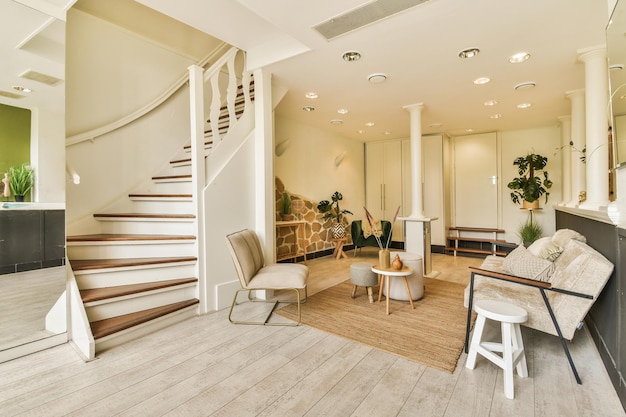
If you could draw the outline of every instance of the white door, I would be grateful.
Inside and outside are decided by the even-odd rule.
[[[498,228],[497,183],[497,146],[496,133],[483,134],[454,137],[454,174],[455,226],[460,227]]]

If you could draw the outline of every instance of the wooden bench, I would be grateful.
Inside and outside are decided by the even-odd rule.
[[[447,238],[449,245],[444,250],[454,252],[454,257],[459,252],[491,255],[506,256],[506,252],[502,250],[498,250],[498,246],[505,246],[509,245],[506,241],[498,238],[498,234],[502,234],[506,231],[502,229],[488,228],[464,227],[449,227],[450,234]],[[479,248],[459,246],[459,242],[470,242],[479,244]],[[479,238],[474,236],[477,234],[489,234],[492,236]],[[483,248],[484,243],[489,244],[489,249]],[[472,236],[463,236],[463,233],[471,233]]]

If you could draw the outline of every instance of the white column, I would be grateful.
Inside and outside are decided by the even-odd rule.
[[[586,180],[587,184],[586,191],[586,201],[581,204],[581,208],[597,210],[608,205],[609,201],[608,195],[609,191],[608,184],[609,167],[608,154],[608,101],[609,97],[608,88],[608,67],[606,53],[606,48],[602,46],[587,50],[580,53],[579,58],[585,65],[585,82],[586,98],[585,102],[586,112]]]
[[[571,139],[571,116],[562,116],[558,118],[561,125],[561,142],[562,164],[562,201],[559,205],[564,205],[571,201],[571,189],[572,191],[571,182],[571,148],[569,144]]]
[[[570,158],[571,174],[571,190],[570,199],[566,205],[572,207],[578,206],[579,202],[578,198],[581,191],[585,191],[586,187],[586,165],[580,160],[581,152],[574,151],[573,149],[581,150],[585,148],[585,91],[582,89],[566,92],[566,96],[571,102],[571,140],[573,143],[573,148],[568,154]]]
[[[412,185],[411,202],[412,212],[410,217],[415,218],[424,218],[423,199],[422,174],[422,149],[421,126],[421,112],[424,107],[422,102],[402,107],[410,113],[410,132],[411,154],[411,173]]]

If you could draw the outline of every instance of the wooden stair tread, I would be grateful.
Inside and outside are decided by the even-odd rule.
[[[166,180],[183,179],[187,179],[191,180],[192,176],[191,174],[182,174],[180,175],[174,175],[156,176],[152,177],[152,180],[156,181],[161,180]]]
[[[130,328],[147,322],[185,308],[198,304],[199,300],[195,299],[191,299],[150,309],[128,314],[92,322],[90,324],[93,336],[96,340],[104,337]]]
[[[105,242],[132,241],[152,241],[157,240],[161,241],[174,240],[194,240],[197,238],[192,235],[160,235],[138,234],[91,234],[85,235],[66,236],[66,242],[96,242],[100,241]]]
[[[505,230],[502,229],[488,228],[466,227],[451,227],[447,228],[450,230],[463,231],[470,232],[491,233],[505,233]]]
[[[138,284],[132,284],[119,286],[88,289],[80,290],[82,301],[85,303],[103,300],[122,296],[136,294],[149,291],[197,282],[197,278],[185,278],[183,279],[176,279],[160,281],[149,282]]]
[[[133,194],[129,194],[129,198],[138,197],[159,198],[191,198],[193,194],[167,194],[145,193],[131,193]]]
[[[197,261],[197,258],[192,256],[188,256],[184,257],[159,257],[137,258],[98,259],[69,260],[74,271],[78,271],[113,268],[139,266],[184,262],[193,262]]]
[[[192,219],[196,216],[192,214],[181,214],[159,213],[97,213],[93,215],[96,218],[153,218],[174,219],[172,218],[181,219]]]

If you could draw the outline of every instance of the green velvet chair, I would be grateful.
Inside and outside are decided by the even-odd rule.
[[[351,235],[355,250],[355,257],[356,255],[356,249],[361,248],[367,246],[379,247],[376,237],[372,235],[366,238],[363,235],[362,224],[362,220],[353,220],[351,226]],[[391,221],[381,220],[381,224],[383,233],[380,238],[384,248],[387,244],[388,238],[390,242],[390,237],[392,233],[392,226]]]

